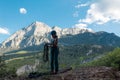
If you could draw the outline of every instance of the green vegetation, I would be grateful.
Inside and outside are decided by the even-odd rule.
[[[20,51],[13,53],[5,54],[5,58],[3,59],[8,60],[21,57],[27,57],[30,56],[28,57],[33,56],[40,53],[37,51],[31,51],[33,52],[27,51]]]
[[[86,63],[98,58],[99,56],[103,56],[114,49],[113,47],[104,46],[96,45],[75,45],[73,46],[61,46],[60,49],[60,53],[59,57],[60,67],[67,66],[72,66],[74,68],[79,67],[81,64]]]
[[[10,76],[16,76],[15,72],[17,71],[12,67],[13,68],[8,68],[8,67],[5,62],[4,60],[4,56],[0,56],[0,78],[8,76],[12,75]]]
[[[108,66],[117,67],[118,69],[119,65],[116,63],[119,62],[120,55],[118,56],[116,55],[120,52],[120,48],[119,50],[118,48],[114,50],[115,51],[109,53],[109,56],[108,56],[108,52],[113,50],[114,49],[113,47],[109,47],[96,45],[76,45],[72,46],[60,46],[59,63],[59,67],[61,68],[70,67],[70,66],[74,68],[82,66]],[[40,64],[37,68],[39,72],[45,72],[50,70],[50,59],[49,61],[45,63],[42,58],[43,53],[37,52],[32,52],[20,51],[10,55],[6,55],[4,59],[6,63],[5,65],[6,67],[5,69],[10,73],[15,74],[16,70],[22,66],[26,65],[26,64],[30,65],[34,65],[35,61],[35,59],[39,59],[40,63]],[[117,59],[118,58],[113,58],[113,56],[117,56],[119,58]],[[101,56],[103,56],[103,58],[100,58],[98,58],[100,59],[97,58]],[[109,57],[110,56],[112,58],[106,58],[106,56]],[[91,60],[94,60],[95,59],[99,59],[97,60],[93,61]],[[114,55],[111,54],[115,53],[114,54]],[[92,61],[93,62],[89,62],[91,61]],[[113,61],[115,62],[112,62]]]
[[[25,54],[29,52],[27,51],[20,51],[16,52],[16,54]]]
[[[87,63],[81,66],[106,66],[116,68],[120,70],[120,48],[116,48],[114,51],[110,52],[104,56],[98,59],[91,62]]]
[[[83,63],[91,61],[98,56],[104,55],[105,52],[108,52],[113,50],[113,48],[111,47],[102,46],[96,45],[90,46],[92,45],[76,45],[72,46],[61,46],[60,49],[59,60],[60,68],[63,68],[68,66],[68,67],[70,66],[74,68],[82,64]],[[15,69],[16,69],[24,65],[29,64],[34,64],[35,59],[39,59],[40,60],[40,64],[39,69],[40,71],[44,71],[49,70],[50,66],[50,61],[46,63],[43,62],[42,57],[43,54],[38,52],[33,52],[25,53],[27,52],[25,51],[20,51],[14,54],[5,56],[5,58],[7,61],[8,62],[7,65],[9,68],[15,67]],[[86,54],[91,50],[92,52],[90,54]],[[24,53],[26,54],[16,54],[18,53]]]
[[[5,76],[6,72],[6,66],[2,56],[0,56],[0,77],[1,77]]]

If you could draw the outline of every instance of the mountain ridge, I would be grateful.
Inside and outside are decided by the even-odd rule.
[[[92,32],[92,31],[86,28],[85,30],[83,29],[73,28],[69,28],[61,29],[60,27],[56,26],[52,27],[52,28],[44,23],[36,21],[36,22],[33,23],[27,27],[17,31],[7,39],[3,42],[1,47],[3,48],[12,47],[19,47],[17,48],[23,47],[35,45],[39,45],[43,43],[44,42],[48,42],[50,38],[50,34],[49,34],[52,30],[56,30],[58,35],[58,37],[60,37],[64,35],[71,34],[73,35],[85,32],[87,31],[88,32]]]
[[[12,50],[13,48],[13,50],[20,49],[25,49],[23,50],[30,48],[30,49],[34,48],[39,49],[43,48],[44,43],[46,42],[50,42],[51,37],[50,33],[52,30],[56,30],[59,40],[59,45],[69,46],[70,45],[82,45],[80,44],[87,45],[101,45],[110,46],[119,47],[120,45],[120,37],[116,36],[114,33],[110,33],[103,31],[95,32],[88,28],[77,27],[67,28],[63,29],[57,26],[55,26],[51,27],[46,24],[45,23],[36,21],[37,22],[34,22],[27,27],[21,29],[17,31],[2,43],[0,49],[3,51],[8,49]]]
[[[84,44],[99,45],[110,46],[119,47],[120,45],[120,37],[117,36],[113,33],[109,33],[102,31],[94,33],[86,32],[82,34],[78,34],[74,36],[72,36],[64,37],[59,40],[62,44],[66,43],[67,44]]]

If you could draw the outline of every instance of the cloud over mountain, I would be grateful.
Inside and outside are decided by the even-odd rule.
[[[6,28],[1,28],[0,26],[0,34],[10,34],[8,29]]]

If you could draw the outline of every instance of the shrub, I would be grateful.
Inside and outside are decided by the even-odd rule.
[[[5,63],[3,59],[3,56],[0,56],[0,77],[4,77],[6,75],[6,71],[7,72]]]
[[[85,64],[82,66],[106,66],[116,68],[120,70],[120,48],[117,48],[115,49],[111,52],[100,58],[91,62]]]

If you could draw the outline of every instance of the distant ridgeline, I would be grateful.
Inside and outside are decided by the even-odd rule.
[[[52,27],[52,28],[47,25],[47,24],[40,22],[35,22],[33,23],[27,27],[24,28],[18,31],[17,31],[2,43],[0,46],[1,53],[7,53],[21,51],[21,50],[28,51],[42,51],[43,49],[44,42],[49,42],[50,40],[50,33],[52,30],[56,30],[57,32],[57,34],[59,38],[59,44],[60,48],[62,46],[66,46],[83,45],[89,45],[94,46],[96,45],[101,46],[116,47],[120,47],[120,37],[117,36],[113,33],[109,33],[101,31],[102,32],[95,32],[88,28],[82,28],[78,27],[68,28],[62,29],[56,26]]]

